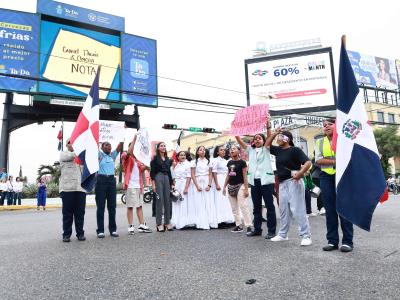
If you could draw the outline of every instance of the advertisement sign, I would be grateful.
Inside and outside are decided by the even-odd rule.
[[[398,89],[398,83],[396,71],[395,61],[385,58],[378,57],[367,55],[357,52],[348,50],[348,55],[357,80],[358,84],[362,84],[370,86],[391,89]]]
[[[236,136],[257,134],[257,133],[265,131],[265,126],[268,113],[268,108],[269,108],[268,104],[257,104],[255,105],[249,106],[239,110],[235,113],[235,117],[231,124],[231,129],[229,133]]]
[[[299,112],[329,110],[334,109],[336,98],[332,60],[331,48],[324,48],[315,50],[251,59],[245,61],[248,105],[263,103],[268,103],[270,111],[278,111]]]
[[[156,95],[157,93],[157,62],[156,41],[154,40],[123,33],[121,36],[122,54],[122,90],[137,93],[151,94]],[[145,96],[138,94],[128,94],[124,93],[122,96],[122,102],[129,104],[140,104],[150,106],[157,106],[157,96]]]
[[[63,3],[51,0],[37,0],[37,12],[42,14],[70,20],[89,24],[106,28],[113,29],[119,31],[124,31],[125,21],[124,23],[124,18],[108,14],[87,9]]]
[[[38,77],[38,72],[37,63],[39,39],[39,18],[37,15],[0,9],[0,74],[10,74],[27,76],[32,77]],[[0,89],[22,92],[27,92],[34,91],[36,82],[34,81],[0,76]]]
[[[72,83],[91,85],[94,79],[98,64],[102,66],[99,84],[100,87],[109,88],[120,89],[120,38],[117,36],[95,31],[47,21],[41,21],[40,58],[40,76],[47,79]],[[39,82],[39,92],[70,96],[85,97],[90,88],[86,88],[63,84]],[[101,99],[105,99],[118,101],[120,98],[119,93],[100,90],[99,94]]]

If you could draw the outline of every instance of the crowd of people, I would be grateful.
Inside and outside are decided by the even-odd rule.
[[[212,159],[208,150],[203,146],[197,147],[194,159],[183,150],[176,154],[176,162],[168,157],[165,143],[159,143],[156,148],[156,154],[147,167],[134,156],[135,138],[121,157],[124,173],[124,187],[126,191],[128,234],[137,232],[152,233],[146,223],[143,214],[143,191],[144,187],[143,172],[150,171],[155,204],[156,231],[161,232],[192,228],[206,230],[215,228],[233,226],[232,233],[246,232],[249,237],[262,236],[263,208],[263,199],[266,209],[267,233],[264,237],[273,242],[283,242],[287,240],[292,217],[297,221],[301,247],[312,245],[311,231],[308,215],[310,215],[310,193],[316,183],[311,177],[318,178],[322,197],[318,204],[319,212],[326,208],[327,244],[322,250],[329,251],[339,249],[339,219],[343,233],[341,252],[350,252],[353,248],[353,228],[351,223],[337,215],[336,208],[335,171],[335,154],[331,146],[333,132],[334,120],[328,119],[324,122],[324,131],[325,137],[317,142],[314,168],[311,161],[303,151],[294,145],[292,133],[279,129],[272,133],[270,123],[266,124],[267,130],[266,134],[256,134],[250,144],[246,144],[240,136],[236,137],[237,143],[230,147],[228,161],[224,147],[215,147]],[[86,195],[80,186],[81,168],[74,160],[73,149],[68,140],[67,151],[60,153],[61,173],[60,189],[63,205],[63,242],[69,242],[72,232],[73,219],[78,240],[85,240],[83,227],[84,221]],[[115,161],[124,146],[121,142],[113,152],[110,143],[104,142],[99,153],[99,168],[95,190],[97,210],[97,238],[105,238],[104,218],[105,206],[108,211],[108,230],[112,237],[118,237],[116,222],[116,180],[114,175]],[[280,222],[278,229],[275,209],[274,196],[279,206]],[[138,227],[135,231],[133,216],[134,207],[138,218]],[[253,221],[248,204],[250,194],[253,205]],[[276,170],[272,169],[271,154],[276,157]],[[245,151],[248,157],[248,161],[241,159],[240,152]],[[272,145],[275,139],[277,145]]]
[[[23,185],[22,179],[18,176],[14,182],[14,180],[13,176],[7,176],[6,172],[5,172],[4,168],[2,168],[0,178],[0,206],[2,206],[6,204],[9,205],[21,205],[21,204]]]

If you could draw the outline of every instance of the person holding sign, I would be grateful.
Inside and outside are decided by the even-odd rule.
[[[172,225],[170,224],[171,212],[171,204],[170,193],[173,188],[173,181],[171,172],[171,168],[172,162],[167,155],[166,146],[164,142],[159,142],[156,147],[156,154],[150,164],[151,171],[150,172],[150,176],[152,180],[153,190],[160,197],[156,197],[156,218],[157,232],[173,231]],[[164,215],[164,226],[162,223],[163,213]]]
[[[134,154],[134,146],[136,142],[137,136],[136,134],[133,140],[129,145],[128,151],[123,153],[121,157],[124,171],[124,189],[126,192],[126,196],[127,218],[129,226],[128,229],[128,234],[133,235],[135,230],[133,223],[133,208],[136,208],[136,213],[139,221],[138,232],[145,233],[150,233],[152,232],[146,224],[144,220],[142,207],[143,205],[144,185],[143,182],[143,173],[146,169],[146,166],[142,164],[139,160],[137,160]]]
[[[301,179],[311,166],[311,162],[301,149],[294,146],[292,134],[279,128],[276,132],[268,137],[265,145],[270,148],[271,154],[276,156],[276,164],[279,181],[279,191],[280,225],[279,233],[270,241],[277,242],[288,240],[287,234],[289,230],[291,215],[297,220],[299,227],[299,233],[302,238],[301,242],[301,246],[308,246],[312,244],[309,222],[306,213],[304,181]],[[272,141],[276,138],[279,146],[272,145]]]
[[[270,151],[266,143],[266,137],[260,133],[255,135],[254,134],[252,147],[248,145],[238,136],[235,137],[237,141],[242,148],[246,149],[249,159],[248,181],[251,186],[251,195],[253,203],[254,226],[254,230],[246,234],[250,237],[262,235],[262,199],[264,199],[265,206],[267,210],[267,224],[268,232],[265,238],[270,239],[276,235],[276,216],[273,198],[275,179],[271,164],[270,155]],[[267,137],[271,135],[271,127],[267,118]]]

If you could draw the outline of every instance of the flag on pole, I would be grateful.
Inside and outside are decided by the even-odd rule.
[[[57,138],[59,142],[58,143],[58,151],[61,151],[62,147],[63,131],[63,127],[62,124],[58,133]]]
[[[92,86],[77,121],[71,136],[70,141],[75,153],[78,157],[80,162],[83,166],[81,182],[81,186],[88,192],[93,190],[96,180],[96,173],[99,169],[98,151],[99,133],[99,85],[100,65],[99,67]]]
[[[177,143],[176,148],[172,155],[172,159],[177,162],[178,162],[178,159],[177,154],[178,154],[180,150],[180,146],[181,138],[183,135],[183,130],[181,130],[179,136],[177,140]]]
[[[336,125],[337,129],[336,166],[337,212],[347,220],[365,230],[369,231],[374,210],[385,192],[386,184],[372,127],[370,126],[362,98],[358,97],[359,89],[346,51],[345,42],[345,38],[343,35],[341,48],[338,82],[337,118]]]

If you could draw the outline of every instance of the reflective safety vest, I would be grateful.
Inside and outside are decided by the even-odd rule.
[[[323,158],[328,159],[335,159],[335,152],[332,150],[331,145],[329,140],[326,136],[322,139],[318,140],[318,147],[321,154],[322,152]],[[322,171],[330,175],[332,175],[336,173],[335,165],[321,165],[321,171]]]

